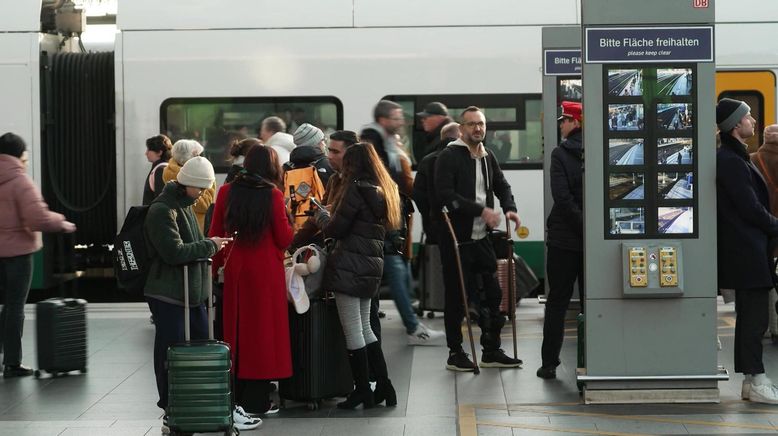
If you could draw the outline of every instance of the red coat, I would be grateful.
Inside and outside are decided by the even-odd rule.
[[[285,250],[292,241],[293,232],[286,215],[283,194],[274,187],[271,198],[272,211],[268,226],[258,243],[250,245],[237,240],[224,249],[214,261],[214,267],[218,268],[228,256],[225,268],[223,305],[224,329],[224,339],[231,347],[234,368],[237,364],[238,378],[274,380],[291,377],[292,372],[286,289],[283,263]],[[225,236],[224,223],[231,184],[224,184],[218,194],[209,236]]]

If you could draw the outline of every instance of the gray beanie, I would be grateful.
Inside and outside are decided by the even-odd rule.
[[[304,123],[298,127],[294,133],[294,143],[298,146],[316,146],[324,140],[325,136],[321,129],[308,123]]]
[[[727,98],[723,98],[718,103],[716,107],[716,121],[720,131],[723,132],[731,132],[744,116],[749,113],[751,109],[745,102],[738,100]]]
[[[202,153],[203,149],[202,145],[197,141],[188,139],[183,139],[176,141],[171,150],[173,159],[182,166],[191,158]]]
[[[215,174],[212,164],[206,158],[197,156],[190,159],[183,165],[177,176],[177,180],[181,185],[205,189],[212,187],[215,181]]]

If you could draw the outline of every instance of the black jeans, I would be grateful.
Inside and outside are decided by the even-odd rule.
[[[3,353],[3,365],[10,366],[16,366],[21,364],[22,354],[22,339],[25,316],[24,310],[31,284],[33,265],[33,254],[4,258],[0,258],[0,291],[4,296],[4,302],[0,316],[0,343]]]
[[[157,404],[161,409],[166,409],[168,404],[168,386],[167,351],[170,346],[184,342],[185,338],[184,329],[184,307],[147,297],[155,322],[154,365],[157,387],[160,399]],[[190,308],[191,340],[201,340],[208,339],[208,323],[205,305],[201,304],[200,306]]]
[[[762,341],[763,336],[769,325],[769,315],[766,309],[769,305],[769,293],[774,292],[772,288],[756,288],[754,289],[736,289],[736,319],[734,353],[735,372],[746,374],[760,374],[765,372],[762,357],[763,352]]]
[[[542,356],[542,367],[557,367],[560,363],[559,358],[563,341],[565,317],[573,292],[574,284],[577,278],[579,285],[579,291],[583,309],[584,289],[583,252],[569,250],[553,247],[548,247],[547,264],[547,278],[549,282],[549,293],[545,307],[545,315],[543,331]]]
[[[478,323],[481,330],[481,344],[484,351],[493,351],[499,349],[501,344],[500,333],[506,318],[498,311],[502,296],[502,292],[496,277],[496,256],[491,242],[488,237],[480,240],[464,242],[459,248],[465,285],[469,302],[476,305],[479,315]],[[462,347],[462,323],[466,309],[463,304],[454,249],[450,234],[447,231],[439,236],[439,242],[445,289],[444,317],[447,345],[451,351],[460,351]]]

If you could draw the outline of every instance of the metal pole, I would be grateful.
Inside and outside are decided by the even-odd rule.
[[[509,316],[512,325],[513,353],[514,359],[517,359],[517,340],[516,317],[516,299],[514,277],[515,272],[514,253],[514,249],[512,236],[510,228],[510,221],[506,214],[506,225],[507,239],[509,247],[508,260],[508,296],[509,300],[508,304]]]

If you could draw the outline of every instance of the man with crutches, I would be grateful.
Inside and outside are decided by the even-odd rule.
[[[439,240],[446,292],[444,315],[447,343],[450,350],[446,368],[455,371],[477,371],[477,367],[462,348],[462,324],[467,308],[465,297],[478,308],[482,351],[480,367],[520,367],[522,360],[507,356],[501,348],[500,334],[506,318],[499,311],[502,293],[496,277],[496,256],[491,242],[488,237],[488,229],[498,227],[502,218],[501,214],[494,210],[494,195],[498,198],[507,218],[518,227],[520,223],[510,186],[507,182],[493,153],[484,147],[483,142],[486,131],[486,121],[483,112],[479,108],[472,106],[464,110],[461,116],[461,138],[451,143],[440,153],[435,166],[435,187],[439,201],[445,208],[444,218],[450,220],[451,226],[441,226]],[[463,278],[464,292],[460,286],[460,272]],[[471,352],[475,354],[474,346]]]

